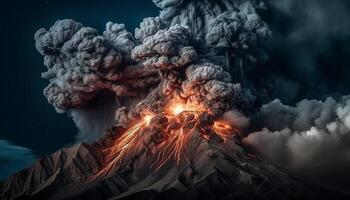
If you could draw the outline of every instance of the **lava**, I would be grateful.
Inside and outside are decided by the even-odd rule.
[[[138,133],[142,130],[149,125],[153,117],[153,115],[152,114],[148,114],[144,116],[142,120],[128,128],[121,136],[121,137],[116,140],[114,145],[111,147],[104,149],[103,152],[106,156],[105,161],[107,164],[100,170],[101,171],[94,176],[101,176],[109,174],[113,169],[119,165],[121,161],[124,156],[130,149],[137,142],[139,137]]]
[[[206,124],[200,123],[204,120],[205,116],[210,116],[211,112],[203,106],[198,104],[173,100],[165,107],[164,112],[158,115],[165,116],[167,120],[165,128],[162,132],[162,141],[156,145],[155,159],[151,166],[156,171],[162,167],[168,161],[172,159],[179,165],[184,160],[188,158],[188,148],[191,139],[196,132],[202,134],[204,139],[209,134],[215,134],[225,141],[237,131],[233,127],[223,120],[210,121]],[[122,160],[128,152],[144,142],[142,136],[154,126],[155,128],[158,124],[152,124],[152,119],[157,115],[147,112],[137,123],[131,124],[129,128],[125,130],[112,146],[102,150],[105,155],[105,166],[94,176],[102,176],[107,175],[120,166]],[[209,129],[204,127],[210,127]]]
[[[222,120],[218,120],[214,122],[212,128],[215,133],[223,139],[226,140],[230,137],[231,137],[233,132],[237,132],[237,130],[231,126],[226,122]]]
[[[178,115],[183,112],[208,112],[209,114],[209,110],[205,109],[204,106],[198,104],[187,102],[182,102],[178,100],[172,100],[174,101],[170,101],[170,102],[166,108],[166,114],[175,116]]]

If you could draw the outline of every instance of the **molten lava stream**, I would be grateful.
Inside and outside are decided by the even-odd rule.
[[[113,146],[103,150],[103,153],[107,155],[105,160],[106,166],[105,166],[96,174],[93,176],[96,177],[105,176],[110,174],[120,163],[125,154],[130,148],[135,146],[135,145],[138,141],[139,136],[138,133],[143,130],[146,126],[148,126],[153,117],[154,116],[149,114],[144,117],[142,121],[139,122],[132,126],[123,133],[121,137],[116,140],[114,145]]]
[[[195,104],[185,103],[175,101],[175,102],[170,103],[163,114],[167,119],[167,126],[162,132],[163,140],[157,147],[156,158],[150,167],[155,168],[155,171],[159,170],[165,163],[171,159],[174,159],[179,166],[182,159],[187,158],[188,154],[187,148],[194,134],[196,129],[201,129],[200,124],[202,114],[211,115],[210,111],[203,106]],[[106,155],[105,166],[93,177],[98,177],[108,175],[120,165],[123,158],[128,151],[142,142],[142,131],[149,125],[154,116],[152,113],[144,116],[142,120],[132,126],[123,133],[120,138],[116,140],[113,146],[106,149],[102,152]],[[211,126],[211,130],[217,135],[225,141],[231,137],[236,130],[223,120],[216,120]]]
[[[194,130],[197,126],[199,113],[206,112],[210,112],[203,107],[203,106],[195,104],[172,101],[166,109],[166,116],[169,121],[169,126],[165,129],[163,134],[166,136],[165,140],[162,144],[157,147],[159,149],[157,153],[157,159],[153,162],[152,167],[155,167],[155,171],[159,170],[167,161],[173,158],[176,162],[177,165],[179,165],[181,160],[184,157],[186,157],[187,151],[186,151],[194,132]],[[176,124],[181,127],[172,128],[171,124]]]
[[[226,122],[222,120],[218,120],[217,122],[216,120],[212,126],[212,130],[220,137],[225,141],[226,140],[230,138],[233,134],[237,132],[237,130],[231,126]]]
[[[182,157],[186,157],[187,150],[186,152],[186,150],[190,140],[193,134],[193,129],[192,129],[187,132],[184,131],[184,127],[182,125],[182,127],[176,130],[171,130],[169,134],[168,132],[169,137],[166,142],[163,143],[163,145],[159,146],[159,150],[158,154],[157,159],[153,162],[152,167],[155,167],[155,171],[159,170],[166,162],[172,158],[176,160],[177,165],[179,165],[182,158]]]

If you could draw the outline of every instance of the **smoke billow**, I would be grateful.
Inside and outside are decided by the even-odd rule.
[[[350,11],[350,5],[348,1],[340,0],[330,1],[268,0],[269,9],[263,16],[273,33],[268,52],[271,56],[270,61],[266,63],[264,70],[270,70],[274,75],[274,85],[275,91],[274,96],[280,99],[264,105],[256,115],[250,119],[253,129],[259,127],[258,131],[251,133],[244,141],[253,147],[276,165],[289,172],[304,179],[346,191],[350,191],[348,180],[350,176],[348,172],[350,161],[349,118],[348,120],[349,98],[340,96],[349,93],[348,82],[348,65],[350,24],[348,20]],[[299,99],[295,107],[284,105],[280,102],[292,103]],[[324,102],[313,100],[300,100],[306,98],[324,99]]]
[[[338,102],[329,97],[325,102],[313,100],[304,100],[300,102],[294,107],[283,105],[278,99],[264,106],[253,120],[265,127],[260,130],[252,133],[244,139],[245,143],[252,146],[265,157],[281,168],[305,179],[330,186],[337,186],[337,189],[345,189],[350,192],[348,187],[350,174],[348,170],[350,166],[350,96],[345,96]]]
[[[0,140],[0,164],[1,162],[0,169],[0,180],[4,179],[5,178],[11,174],[19,170],[24,168],[33,163],[36,158],[31,150],[24,147],[18,146],[15,145],[5,140]]]
[[[59,20],[49,30],[41,29],[35,34],[36,46],[38,50],[44,57],[44,63],[47,67],[48,71],[42,74],[43,78],[49,79],[51,83],[44,89],[44,94],[47,98],[49,103],[53,105],[58,112],[70,111],[74,120],[82,133],[78,137],[83,141],[92,141],[101,136],[107,127],[109,127],[114,120],[114,114],[109,114],[116,111],[115,104],[119,102],[115,95],[122,97],[125,96],[135,96],[135,92],[140,89],[147,87],[158,82],[158,78],[151,76],[156,73],[151,71],[143,73],[143,67],[133,70],[131,58],[131,49],[135,46],[132,34],[126,31],[123,24],[116,24],[108,22],[103,36],[99,36],[96,30],[89,27],[85,27],[81,24],[72,20]],[[94,102],[97,97],[102,97],[106,99],[114,98],[114,102],[106,101]],[[128,80],[139,78],[140,79],[131,83]],[[141,78],[141,77],[148,77],[147,81]]]
[[[249,119],[241,113],[235,110],[232,110],[225,113],[224,112],[223,118],[225,121],[233,127],[237,128],[241,130],[243,130],[249,126]]]
[[[70,112],[80,131],[79,140],[92,141],[102,135],[105,129],[113,124],[122,125],[138,116],[144,111],[161,112],[167,102],[172,99],[195,102],[202,104],[218,117],[227,111],[232,109],[246,113],[251,112],[255,107],[250,105],[254,98],[253,88],[247,87],[243,92],[242,87],[246,81],[243,73],[257,63],[264,54],[262,46],[270,36],[270,32],[267,26],[256,13],[256,9],[263,7],[263,2],[245,0],[239,1],[223,0],[223,2],[167,1],[154,1],[162,10],[160,16],[145,18],[135,32],[135,36],[126,30],[123,24],[108,22],[102,36],[96,30],[70,19],[57,21],[49,30],[41,29],[35,34],[36,46],[39,52],[44,56],[44,62],[48,70],[41,75],[50,81],[44,91],[49,103],[53,105],[58,112]],[[111,99],[111,102],[102,102],[95,99]],[[196,12],[197,19],[190,16],[191,12]],[[240,72],[239,79],[234,76],[236,71]]]

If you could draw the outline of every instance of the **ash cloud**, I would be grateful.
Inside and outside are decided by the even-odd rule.
[[[261,12],[261,16],[269,26],[272,32],[272,36],[269,44],[268,53],[270,57],[268,62],[259,66],[261,70],[272,74],[270,79],[264,79],[264,87],[270,82],[272,87],[265,91],[274,91],[270,97],[274,96],[280,99],[271,102],[263,106],[258,114],[250,118],[251,124],[250,129],[258,129],[243,140],[253,147],[266,158],[282,169],[302,179],[338,190],[350,192],[348,170],[350,162],[350,147],[348,120],[349,97],[340,97],[350,92],[348,87],[349,81],[347,74],[349,74],[348,58],[350,55],[349,50],[350,22],[346,20],[350,17],[350,5],[348,1],[340,0],[331,1],[319,0],[303,1],[295,0],[268,0],[267,4],[268,10]],[[296,103],[296,107],[284,105],[280,102],[288,104]],[[302,100],[306,98],[310,99],[321,99],[324,101],[308,100]]]
[[[126,50],[131,44],[127,40],[127,33],[122,29],[124,25],[119,25],[107,23],[107,29],[104,34],[114,41],[110,41],[103,37],[98,35],[97,30],[89,27],[85,27],[80,23],[70,20],[59,20],[49,30],[41,29],[35,34],[36,46],[38,50],[44,57],[44,63],[49,70],[42,75],[42,77],[50,80],[50,84],[45,88],[44,93],[50,103],[53,104],[57,111],[64,111],[68,109],[78,107],[85,104],[96,96],[99,91],[104,89],[108,90],[112,90],[112,84],[108,79],[110,74],[115,72],[123,61],[123,52],[117,49],[121,46],[126,46]]]
[[[149,78],[146,81],[139,77],[146,77],[151,76],[156,72],[145,72],[142,66],[135,70],[128,70],[134,68],[131,58],[131,50],[134,48],[136,39],[126,30],[124,25],[110,22],[106,23],[106,30],[99,36],[97,30],[89,27],[84,27],[82,24],[70,19],[58,20],[49,30],[41,29],[35,34],[36,46],[38,50],[44,57],[44,63],[48,70],[42,74],[42,77],[49,80],[49,85],[44,89],[44,93],[49,103],[53,105],[58,112],[69,112],[80,130],[79,141],[92,141],[102,135],[107,127],[111,126],[114,121],[114,115],[110,114],[116,111],[115,104],[119,103],[117,97],[130,96],[134,96],[136,91],[142,88],[147,87],[158,82],[157,78]],[[106,98],[107,101],[94,102],[99,98]],[[128,79],[139,79],[138,81],[128,82]],[[109,102],[108,99],[114,99]]]
[[[0,140],[0,180],[2,180],[6,178],[12,174],[13,173],[26,167],[31,164],[35,161],[36,157],[31,150],[24,147],[19,146],[15,145],[8,141],[4,140]]]
[[[327,101],[308,100],[304,100],[300,102],[294,107],[283,105],[279,100],[275,100],[263,106],[253,121],[260,123],[259,126],[265,127],[260,130],[249,134],[243,141],[247,144],[253,147],[266,158],[279,167],[305,180],[330,187],[350,192],[349,181],[350,174],[348,169],[350,166],[350,96],[344,96],[338,102],[332,98],[327,98]]]
[[[123,124],[139,115],[142,110],[160,112],[165,103],[171,98],[201,102],[217,116],[233,109],[246,113],[254,110],[254,106],[248,105],[254,100],[255,90],[247,84],[243,72],[257,63],[264,51],[260,46],[269,38],[270,32],[267,26],[257,14],[256,9],[263,7],[263,2],[246,0],[240,1],[222,0],[222,2],[168,1],[153,1],[162,9],[159,17],[146,17],[136,30],[134,35],[126,30],[123,24],[108,22],[105,30],[101,36],[97,30],[70,19],[59,20],[49,29],[39,29],[35,35],[37,50],[44,56],[44,61],[47,71],[42,74],[43,78],[48,79],[50,84],[44,89],[44,94],[48,100],[58,112],[69,112],[80,130],[79,141],[93,141],[104,133],[105,128],[114,124]],[[93,103],[98,99],[110,98],[112,103]],[[211,26],[215,26],[224,32],[215,32]],[[236,78],[235,71],[240,71],[241,80]],[[196,17],[190,16],[197,10]],[[233,34],[226,35],[233,29]],[[221,49],[231,49],[226,51]],[[221,62],[226,59],[226,63]]]
[[[157,31],[154,35],[149,36],[144,39],[141,45],[135,47],[132,51],[132,58],[143,63],[146,67],[158,69],[167,69],[171,70],[172,67],[178,68],[187,65],[195,60],[197,56],[196,50],[190,45],[191,38],[190,33],[187,28],[179,25],[174,25],[176,26],[172,26],[167,30],[161,30]],[[154,28],[158,29],[160,27],[156,26]]]
[[[349,86],[349,80],[347,76],[349,69],[348,57],[350,56],[350,20],[350,2],[345,0],[336,0],[332,1],[322,0],[312,0],[308,1],[296,0],[268,0],[266,5],[270,8],[266,12],[262,14],[263,18],[272,30],[273,34],[268,52],[271,58],[269,62],[264,66],[264,70],[271,70],[277,76],[284,76],[276,80],[276,98],[280,99],[285,103],[295,103],[305,98],[311,98],[324,99],[330,96],[337,98],[341,97],[341,95],[350,93]],[[285,88],[290,88],[295,91],[286,96]]]
[[[228,122],[231,126],[240,129],[238,130],[243,130],[249,127],[249,119],[240,112],[239,112],[236,110],[232,110],[224,113],[223,118],[226,122]]]

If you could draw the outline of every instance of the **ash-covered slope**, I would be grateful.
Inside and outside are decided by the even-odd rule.
[[[49,156],[46,156],[40,159],[34,164],[26,169],[25,169],[10,177],[1,184],[0,193],[0,199],[25,199],[31,195],[34,199],[45,196],[50,194],[53,189],[57,188],[69,183],[78,182],[89,177],[93,173],[97,171],[102,160],[100,160],[102,156],[95,146],[86,144],[80,144],[73,147],[62,149]]]
[[[102,160],[97,159],[102,157],[103,146],[109,146],[116,136],[112,134],[107,134],[104,139],[94,145],[82,144],[73,147],[60,150],[50,156],[38,160],[33,166],[18,173],[11,177],[1,185],[1,199],[89,199],[93,200],[106,199],[204,199],[308,199],[324,197],[329,194],[327,191],[311,188],[281,172],[272,166],[256,157],[251,155],[244,151],[236,137],[226,141],[215,139],[208,141],[202,138],[199,134],[195,134],[189,144],[190,153],[187,161],[177,166],[175,162],[170,161],[158,170],[154,170],[151,163],[155,160],[155,155],[150,154],[150,145],[145,145],[136,149],[133,153],[127,155],[122,165],[114,172],[106,176],[93,177],[101,168]],[[332,198],[339,199],[343,198],[333,195]],[[147,135],[142,138],[146,141]]]

